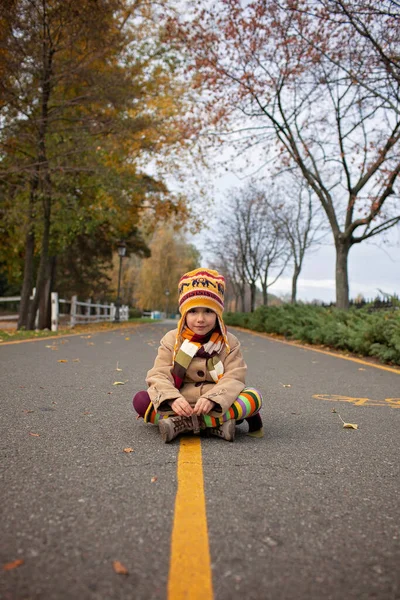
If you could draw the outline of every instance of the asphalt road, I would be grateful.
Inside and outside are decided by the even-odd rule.
[[[263,391],[264,439],[246,437],[246,424],[240,425],[234,445],[216,438],[202,440],[203,468],[215,600],[391,600],[400,599],[400,381],[399,374],[272,341],[248,333],[238,332],[249,368],[247,383]],[[132,393],[144,388],[144,376],[154,359],[159,340],[169,325],[156,324],[103,333],[0,346],[1,390],[1,550],[0,599],[5,600],[152,600],[166,598],[179,442],[163,445],[156,428],[135,419],[131,406]],[[130,573],[126,576],[114,573],[112,561],[120,561]],[[6,571],[3,566],[16,560],[25,561],[18,567]],[[344,429],[341,420],[359,425],[358,430]]]

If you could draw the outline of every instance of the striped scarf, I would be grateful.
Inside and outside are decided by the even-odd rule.
[[[186,326],[180,335],[185,339],[176,354],[173,365],[172,374],[176,388],[181,389],[186,372],[192,360],[196,355],[207,360],[207,368],[213,380],[217,383],[223,375],[224,371],[223,364],[218,354],[222,349],[225,343],[223,335],[218,331],[211,332],[204,336],[196,334]]]

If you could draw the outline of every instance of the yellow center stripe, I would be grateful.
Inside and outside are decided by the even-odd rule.
[[[207,524],[202,465],[201,442],[198,436],[181,438],[177,472],[178,486],[175,504],[175,510],[171,546],[171,554],[168,587],[168,600],[213,600],[211,568]]]

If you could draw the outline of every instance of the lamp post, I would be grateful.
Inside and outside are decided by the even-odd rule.
[[[118,253],[120,260],[119,266],[118,287],[116,306],[115,318],[115,322],[120,322],[120,290],[121,278],[122,264],[122,260],[126,253],[126,245],[124,241],[119,242],[119,243],[117,247]]]
[[[166,318],[168,318],[168,308],[169,298],[170,292],[168,288],[166,288],[164,293],[166,297],[166,309],[165,307]]]

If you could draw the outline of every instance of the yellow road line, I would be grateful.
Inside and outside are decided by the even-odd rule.
[[[37,342],[41,341],[62,339],[66,337],[72,337],[90,335],[100,333],[104,333],[118,331],[122,329],[128,329],[133,328],[140,325],[149,324],[147,323],[129,323],[129,322],[125,325],[121,325],[117,327],[113,328],[105,329],[97,329],[82,331],[75,333],[62,334],[58,335],[51,336],[47,336],[17,340],[13,340],[0,342],[0,346],[19,344],[33,342]]]
[[[213,596],[211,567],[204,490],[201,447],[201,442],[198,436],[181,438],[177,471],[178,487],[175,504],[175,510],[171,546],[171,553],[168,586],[168,600],[212,600]]]
[[[400,375],[400,368],[385,366],[371,363],[354,357],[346,356],[331,351],[315,348],[311,346],[285,340],[278,339],[266,333],[258,332],[248,329],[242,327],[234,326],[234,328],[247,333],[268,339],[275,342],[284,344],[303,349],[328,355],[334,357],[354,362],[365,365],[369,367],[375,368],[391,372]]]

